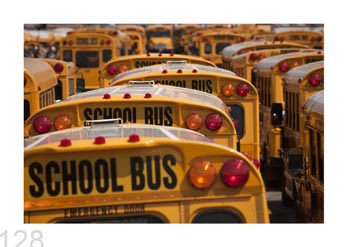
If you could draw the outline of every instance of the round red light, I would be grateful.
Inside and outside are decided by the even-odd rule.
[[[251,53],[249,57],[250,60],[254,61],[258,59],[259,58],[258,54],[254,53]]]
[[[165,69],[163,69],[162,73],[165,74],[167,73],[167,70]]]
[[[311,75],[308,79],[309,84],[312,86],[317,86],[321,83],[322,79],[321,75],[320,75],[316,73],[315,73]]]
[[[104,144],[105,142],[105,137],[101,136],[99,136],[95,138],[94,143],[95,144]]]
[[[210,114],[206,117],[205,122],[206,127],[211,130],[217,130],[221,128],[223,124],[223,117],[219,114],[215,113],[211,113],[213,114]]]
[[[57,73],[59,73],[63,71],[64,67],[62,63],[56,63],[53,68],[55,69],[53,70]]]
[[[146,93],[144,96],[144,98],[152,98],[152,94],[150,93]]]
[[[118,70],[117,66],[113,65],[110,65],[107,70],[107,73],[111,75],[115,75],[116,74]]]
[[[179,69],[178,68],[177,73],[182,73],[182,71],[183,70]]]
[[[36,132],[40,134],[46,133],[50,131],[52,124],[51,120],[47,117],[43,116],[40,116],[36,118],[33,123],[33,127]]]
[[[193,68],[192,73],[197,73],[198,72],[195,68],[194,70]]]
[[[289,70],[289,66],[287,62],[281,62],[283,63],[279,64],[279,70],[282,72],[287,72]]]
[[[71,140],[67,138],[66,139],[62,139],[60,142],[59,146],[62,147],[72,146],[71,145]]]
[[[131,94],[129,93],[125,93],[123,97],[125,99],[130,99],[131,98]]]
[[[104,94],[103,97],[103,99],[110,99],[111,97],[111,95],[109,94]]]
[[[226,185],[233,188],[243,186],[247,181],[249,177],[249,168],[245,163],[243,160],[236,159],[233,159],[226,161],[223,165],[220,171],[220,174],[221,178],[225,185]]]
[[[249,91],[249,86],[247,84],[241,83],[243,84],[240,84],[237,86],[236,91],[238,95],[243,97],[247,96],[247,95]]]
[[[135,134],[133,134],[129,136],[128,142],[139,142],[140,140],[140,139],[139,135]]]

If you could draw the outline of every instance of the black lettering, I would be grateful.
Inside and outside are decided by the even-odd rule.
[[[43,182],[38,175],[43,173],[43,169],[40,163],[36,162],[35,162],[29,165],[29,175],[32,180],[35,184],[36,185],[30,185],[29,187],[30,195],[34,197],[40,197],[43,195],[44,191],[44,187]]]
[[[212,93],[212,82],[209,78],[208,80],[193,80],[191,81],[192,89],[209,93]]]
[[[97,191],[101,193],[105,193],[108,189],[109,187],[108,180],[109,182],[108,164],[105,160],[101,159],[98,159],[95,163],[94,165],[95,169],[95,175],[96,187]]]
[[[144,118],[145,124],[153,124],[153,111],[151,107],[145,107],[144,112],[144,116],[145,114]]]
[[[62,177],[63,189],[63,193],[64,195],[68,195],[70,194],[72,195],[77,194],[77,180],[76,167],[76,163],[73,159],[69,164],[65,161],[62,162]],[[69,182],[71,185],[71,190],[69,190]]]
[[[95,108],[93,112],[93,119],[96,120],[100,118],[97,116],[101,116],[103,112],[101,109],[102,108]]]
[[[176,159],[173,155],[169,154],[168,154],[164,156],[162,162],[164,170],[169,176],[163,178],[164,186],[169,189],[171,189],[175,188],[177,184],[177,180],[176,173],[172,170],[171,166],[175,166],[176,164]]]
[[[167,126],[172,126],[173,124],[173,120],[172,116],[173,110],[172,112],[172,107],[165,107],[164,112],[165,119],[164,120],[164,125]]]
[[[112,108],[103,108],[103,119],[112,119],[113,117],[112,112]]]
[[[142,158],[140,157],[132,157],[130,158],[131,172],[131,182],[132,190],[143,190],[145,186],[145,178],[143,172],[144,168],[144,164]]]
[[[46,178],[47,191],[50,196],[57,196],[60,192],[60,183],[56,181],[55,183],[54,181],[55,175],[53,174],[59,174],[60,171],[59,166],[55,161],[50,161],[46,166],[45,172]]]
[[[154,165],[152,162],[152,156],[147,156],[146,158],[147,176],[147,183],[149,188],[153,190],[156,190],[160,188],[161,183],[160,179],[161,181],[160,175],[161,177],[160,164],[160,156],[158,155],[154,157]]]
[[[85,108],[83,114],[84,114],[84,118],[87,120],[93,120],[91,116],[93,111],[92,110],[91,108]]]
[[[115,158],[111,158],[111,179],[112,191],[114,192],[123,191],[124,189],[122,185],[118,185],[117,180],[117,165],[116,160]]]
[[[88,194],[92,192],[93,188],[93,182],[92,167],[91,163],[87,160],[82,160],[79,164],[79,168],[78,166],[79,172],[79,183],[80,191],[85,194]]]

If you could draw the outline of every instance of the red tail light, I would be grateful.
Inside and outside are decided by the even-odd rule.
[[[317,86],[321,83],[322,79],[322,78],[319,74],[315,73],[311,75],[308,79],[309,84],[312,86]]]
[[[117,66],[113,65],[110,65],[107,70],[107,73],[111,75],[115,75],[118,71],[118,70]]]
[[[281,62],[283,63],[279,64],[279,70],[282,72],[287,72],[289,70],[289,66],[287,62]]]
[[[255,53],[251,53],[249,57],[250,60],[254,61],[258,59],[259,57],[259,55]]]
[[[225,162],[220,171],[220,175],[222,180],[224,184],[230,187],[234,188],[243,186],[247,181],[249,177],[249,168],[245,163],[243,160],[236,159],[232,159]]]
[[[211,113],[213,114],[210,114],[206,117],[205,122],[206,127],[211,130],[217,130],[221,128],[223,124],[223,119],[221,115],[216,113]]]
[[[188,172],[188,176],[191,184],[196,188],[201,189],[206,189],[210,187],[215,183],[216,179],[216,170],[214,166],[212,165],[210,161],[198,161],[194,163],[193,163],[190,168]]]
[[[63,71],[64,67],[62,63],[56,63],[53,68],[56,73],[61,73]]]
[[[187,116],[185,122],[186,120],[186,127],[189,129],[196,131],[200,129],[203,124],[203,119],[201,115],[194,113],[191,114]]]
[[[243,83],[241,84],[240,84],[237,86],[236,91],[238,95],[243,97],[247,96],[247,95],[249,92],[249,86]]]
[[[33,127],[36,132],[40,134],[46,133],[50,131],[52,124],[51,120],[47,117],[43,116],[40,116],[36,118],[33,123]]]

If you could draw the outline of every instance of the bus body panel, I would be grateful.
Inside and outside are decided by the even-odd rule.
[[[49,223],[60,222],[64,223],[75,222],[79,223],[90,222],[126,222],[191,223],[208,221],[214,223],[234,222],[249,223],[269,223],[266,195],[264,184],[259,171],[246,156],[230,148],[213,143],[202,135],[192,131],[171,127],[147,126],[147,132],[140,132],[137,125],[121,125],[111,128],[102,126],[94,132],[93,127],[87,127],[61,131],[34,137],[25,145],[24,156],[24,218],[26,223]],[[196,189],[190,182],[188,173],[193,165],[204,160],[214,169],[219,172],[224,163],[231,159],[241,159],[249,169],[248,179],[241,188],[229,188],[219,179],[219,174],[209,189]],[[140,137],[136,140],[130,141],[135,132]],[[95,143],[104,135],[105,143]],[[72,138],[68,146],[64,140],[68,137]],[[218,218],[219,215],[231,217]],[[181,139],[187,135],[188,140]]]

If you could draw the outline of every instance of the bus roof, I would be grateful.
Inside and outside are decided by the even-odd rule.
[[[57,84],[57,80],[55,72],[51,66],[47,63],[38,58],[32,58],[24,57],[24,74],[28,76],[28,77],[32,77],[37,84],[38,85],[34,85],[36,90],[40,87],[40,90],[43,91],[56,85]]]
[[[289,42],[285,42],[260,40],[255,40],[253,41],[243,42],[235,44],[225,47],[222,51],[222,55],[223,59],[229,59],[234,55],[236,55],[239,50],[248,48],[253,47],[258,47],[259,50],[263,49],[283,47],[285,48],[290,47],[310,48],[310,47],[296,43]]]
[[[302,107],[303,111],[308,114],[313,113],[317,113],[323,115],[324,115],[324,90],[321,90],[310,96],[304,103]]]
[[[314,62],[299,66],[296,67],[290,70],[285,74],[284,78],[284,82],[287,83],[293,83],[297,84],[300,78],[302,80],[309,75],[315,71],[319,70],[324,69],[324,61],[316,61],[318,62]]]
[[[234,72],[224,69],[216,67],[205,65],[198,64],[188,63],[185,61],[170,61],[166,64],[158,64],[140,68],[135,69],[124,72],[116,76],[112,82],[117,81],[122,79],[124,80],[128,78],[137,76],[145,74],[145,73],[160,72],[160,73],[166,70],[168,72],[181,70],[182,73],[192,73],[193,70],[202,72],[219,73],[231,76],[235,76],[236,74]]]
[[[119,62],[131,60],[135,60],[150,59],[155,60],[159,59],[164,60],[168,59],[171,60],[184,60],[188,61],[192,63],[196,63],[197,62],[201,64],[205,64],[214,67],[216,67],[216,65],[210,61],[207,60],[199,56],[187,55],[182,54],[164,53],[149,53],[145,54],[140,54],[128,55],[117,57],[112,58],[105,66],[106,67],[110,64],[115,62]]]
[[[258,71],[271,71],[271,67],[272,68],[284,60],[291,58],[300,58],[316,56],[323,56],[324,54],[324,52],[319,50],[318,51],[314,50],[316,51],[306,52],[299,52],[284,54],[278,55],[271,57],[266,58],[257,63],[256,67]]]
[[[90,127],[78,127],[35,136],[24,139],[24,150],[48,144],[55,143],[68,138],[72,141],[77,140],[90,140],[102,136],[106,138],[126,138],[135,134],[141,137],[147,137],[166,138],[170,140],[181,140],[197,142],[214,143],[214,141],[199,133],[188,129],[176,127],[162,126],[143,124],[121,124],[118,119],[109,119],[107,120],[95,120]]]
[[[59,103],[60,104],[63,102],[69,101],[103,96],[107,94],[111,96],[116,95],[123,95],[132,92],[131,95],[144,95],[149,93],[153,96],[163,96],[169,98],[187,100],[198,103],[202,105],[214,106],[227,113],[227,109],[225,105],[222,100],[215,96],[204,92],[185,88],[163,85],[155,85],[153,81],[130,81],[128,85],[123,85],[92,90],[74,95]]]

